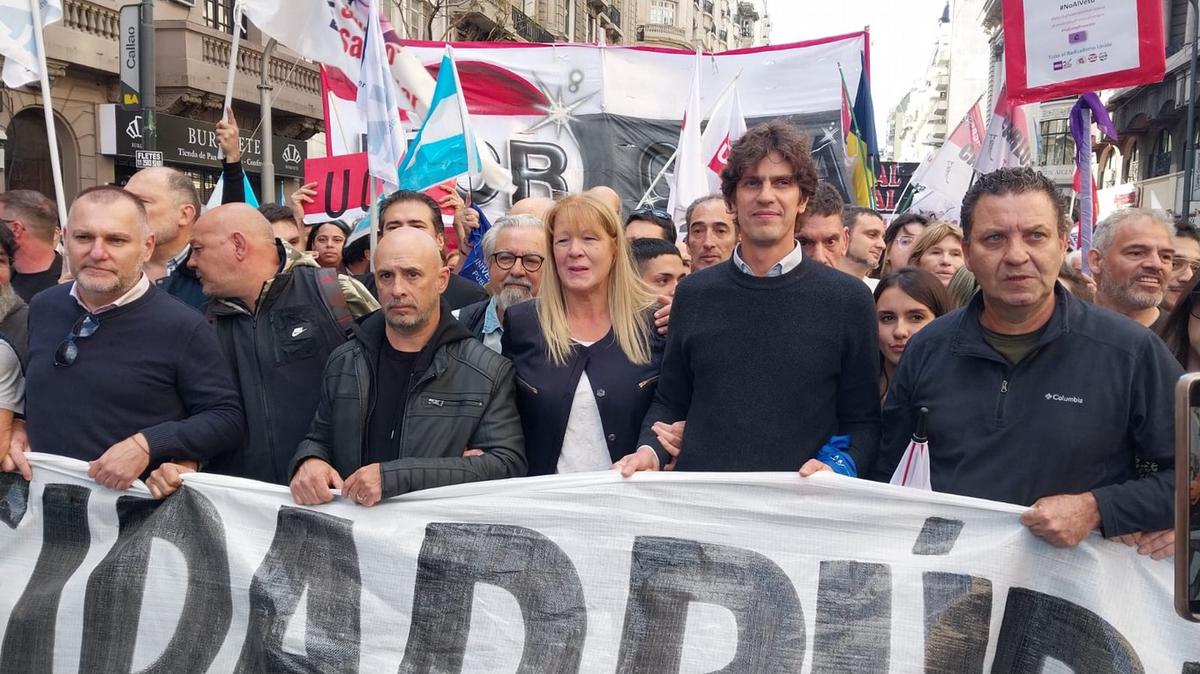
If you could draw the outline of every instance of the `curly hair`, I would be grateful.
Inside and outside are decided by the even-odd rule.
[[[728,207],[733,208],[738,183],[743,176],[771,152],[777,152],[792,167],[793,175],[804,198],[811,198],[817,190],[818,180],[816,166],[811,156],[808,138],[794,126],[778,119],[751,127],[731,148],[728,161],[721,173],[721,192]]]

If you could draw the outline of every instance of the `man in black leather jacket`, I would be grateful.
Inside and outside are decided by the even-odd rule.
[[[450,309],[440,298],[450,277],[433,238],[416,228],[403,228],[387,233],[378,244],[375,273],[383,309],[358,321],[354,338],[333,352],[324,371],[320,403],[308,434],[293,457],[291,489],[297,504],[310,505],[332,501],[331,488],[340,488],[343,496],[368,507],[385,498],[417,490],[467,482],[523,476],[527,470],[522,429],[515,402],[513,370],[510,362],[484,346],[450,315]]]

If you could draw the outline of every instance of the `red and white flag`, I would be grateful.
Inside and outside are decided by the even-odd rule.
[[[1001,168],[1031,166],[1037,157],[1037,143],[1036,125],[1031,120],[1029,106],[1015,105],[1008,98],[1006,88],[1002,87],[997,100],[985,134],[983,146],[974,169],[981,174],[989,173]]]
[[[720,175],[727,163],[731,146],[746,132],[746,123],[741,110],[740,98],[735,84],[723,100],[719,102],[701,137],[701,155],[705,162],[705,171],[709,193],[720,193],[721,182]]]

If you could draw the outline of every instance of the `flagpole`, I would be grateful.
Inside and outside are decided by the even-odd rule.
[[[242,5],[241,0],[236,0],[234,4],[232,21],[233,21],[229,64],[227,72],[227,79],[223,107],[221,113],[222,119],[228,119],[231,110],[236,73],[236,66],[239,52],[241,32],[242,14]],[[224,159],[224,152],[218,147],[218,159]]]
[[[677,157],[679,149],[676,146],[675,150],[669,157],[635,207],[635,210],[645,204],[647,200],[657,184],[662,178]],[[740,77],[744,69],[740,69],[722,91],[705,116],[706,119],[712,115],[724,100]]]
[[[40,83],[52,170],[60,227],[65,227],[67,222],[67,211],[55,122],[53,114],[52,99],[45,52],[40,0],[29,0],[32,12],[34,37],[40,66]]]
[[[375,261],[374,257],[378,242],[379,216],[377,200],[378,200],[378,187],[379,181],[368,174],[370,182],[370,210],[368,215],[370,224],[370,250],[369,259],[371,272],[375,272]]]

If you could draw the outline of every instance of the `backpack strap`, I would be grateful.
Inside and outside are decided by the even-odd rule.
[[[339,283],[337,270],[332,268],[321,268],[316,270],[314,277],[319,291],[336,325],[345,333],[349,334],[355,319],[350,311],[344,294]]]

